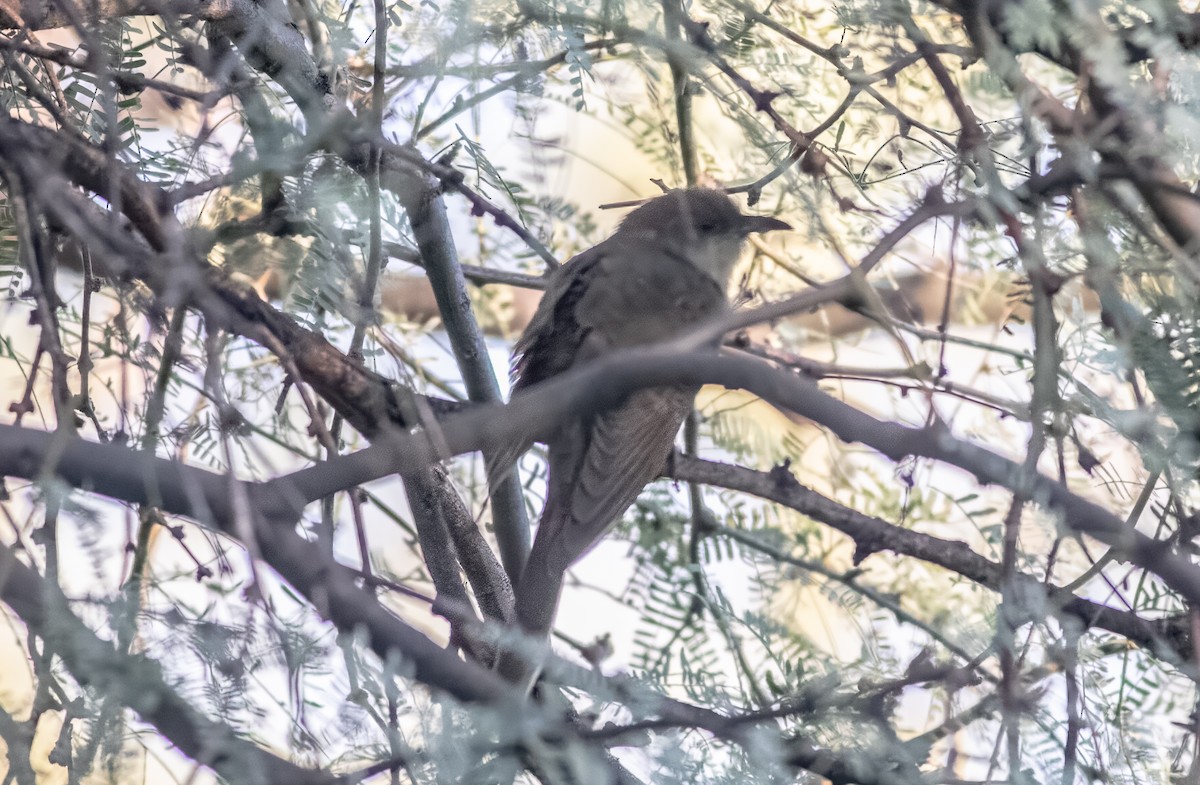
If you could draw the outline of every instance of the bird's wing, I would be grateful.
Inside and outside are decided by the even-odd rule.
[[[513,394],[565,371],[572,365],[580,351],[580,346],[587,341],[590,330],[575,319],[575,305],[586,293],[598,264],[605,254],[606,244],[602,243],[573,258],[550,274],[545,293],[530,322],[514,346],[511,371]],[[494,487],[495,482],[504,477],[534,441],[530,439],[495,445],[485,450],[489,484]]]
[[[576,319],[577,304],[587,294],[609,250],[610,243],[604,242],[574,257],[551,274],[546,291],[529,324],[514,346],[512,369],[514,393],[567,370],[576,361],[580,345],[587,340],[590,327]]]
[[[557,472],[551,474],[546,504],[522,577],[515,587],[516,611],[523,629],[529,634],[544,634],[552,627],[566,569],[600,540],[613,523],[634,501],[645,485],[663,470],[676,434],[691,405],[695,390],[659,388],[634,392],[626,403],[590,419],[590,426],[580,421],[568,423],[560,437],[550,444],[550,459]]]
[[[538,533],[539,554],[564,570],[594,545],[618,518],[636,499],[646,484],[656,478],[664,468],[679,429],[691,407],[696,392],[694,388],[652,388],[636,391],[618,407],[602,412],[590,419],[590,427],[577,434],[586,443],[573,471],[550,491],[558,509],[550,510],[550,498],[541,523],[555,530]]]

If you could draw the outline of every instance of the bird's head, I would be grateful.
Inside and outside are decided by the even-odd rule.
[[[746,236],[750,233],[792,228],[787,223],[771,217],[744,215],[726,194],[712,189],[693,188],[672,191],[643,204],[625,218],[617,233],[622,236],[651,235],[658,241],[670,244],[672,248],[724,288],[728,283],[733,268],[737,262]]]

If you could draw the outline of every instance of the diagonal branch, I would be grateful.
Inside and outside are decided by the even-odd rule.
[[[115,445],[104,445],[73,439],[54,446],[52,434],[0,424],[0,440],[7,446],[0,454],[0,475],[35,478],[50,470],[74,487],[91,489],[124,501],[155,506],[168,513],[192,518],[238,539],[236,497],[253,500],[250,506],[257,516],[253,529],[262,558],[343,632],[366,629],[372,649],[385,660],[393,652],[412,665],[415,679],[466,701],[493,700],[507,693],[507,686],[490,672],[455,657],[384,608],[375,596],[358,585],[358,572],[332,561],[317,544],[304,540],[293,529],[306,503],[328,495],[331,485],[306,490],[320,494],[307,500],[299,487],[285,481],[255,485]],[[337,458],[317,466],[318,470],[344,460]],[[230,482],[240,485],[241,492],[234,493]]]
[[[745,467],[698,459],[676,454],[668,475],[676,479],[697,482],[750,494],[793,509],[850,537],[855,543],[854,563],[858,564],[875,553],[885,550],[919,559],[951,571],[993,591],[1001,590],[1003,573],[1001,565],[974,551],[964,542],[944,539],[896,525],[845,506],[799,483],[783,464],[768,472],[759,472]],[[1029,575],[1016,575],[1023,590],[1044,593],[1054,606],[1092,626],[1120,635],[1140,645],[1185,660],[1191,656],[1190,621],[1184,616],[1153,620],[1143,618],[1135,612],[1115,609],[1044,584]]]

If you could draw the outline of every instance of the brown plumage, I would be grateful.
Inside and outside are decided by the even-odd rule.
[[[747,233],[790,227],[776,219],[742,215],[726,195],[711,189],[673,191],[634,210],[610,238],[573,258],[551,275],[543,301],[514,349],[514,395],[567,370],[622,349],[667,340],[727,308],[726,287]],[[552,625],[565,571],[602,537],[646,485],[662,471],[697,388],[651,388],[635,391],[616,407],[583,415],[560,426],[547,440],[549,468],[546,503],[527,564],[516,588],[516,612],[522,628],[531,635],[544,635]],[[513,445],[493,459],[493,466],[505,470],[529,445]],[[511,660],[505,669],[514,678],[528,677],[528,668],[513,669]]]

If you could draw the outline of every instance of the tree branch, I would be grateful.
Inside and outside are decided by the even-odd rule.
[[[80,685],[95,688],[126,706],[153,725],[182,752],[230,782],[258,779],[265,782],[284,782],[302,785],[334,785],[340,779],[326,772],[302,768],[259,747],[233,733],[228,726],[205,718],[165,683],[159,664],[140,655],[122,655],[88,628],[67,608],[67,601],[57,587],[20,562],[12,548],[0,542],[0,597],[32,631],[44,640]]]

